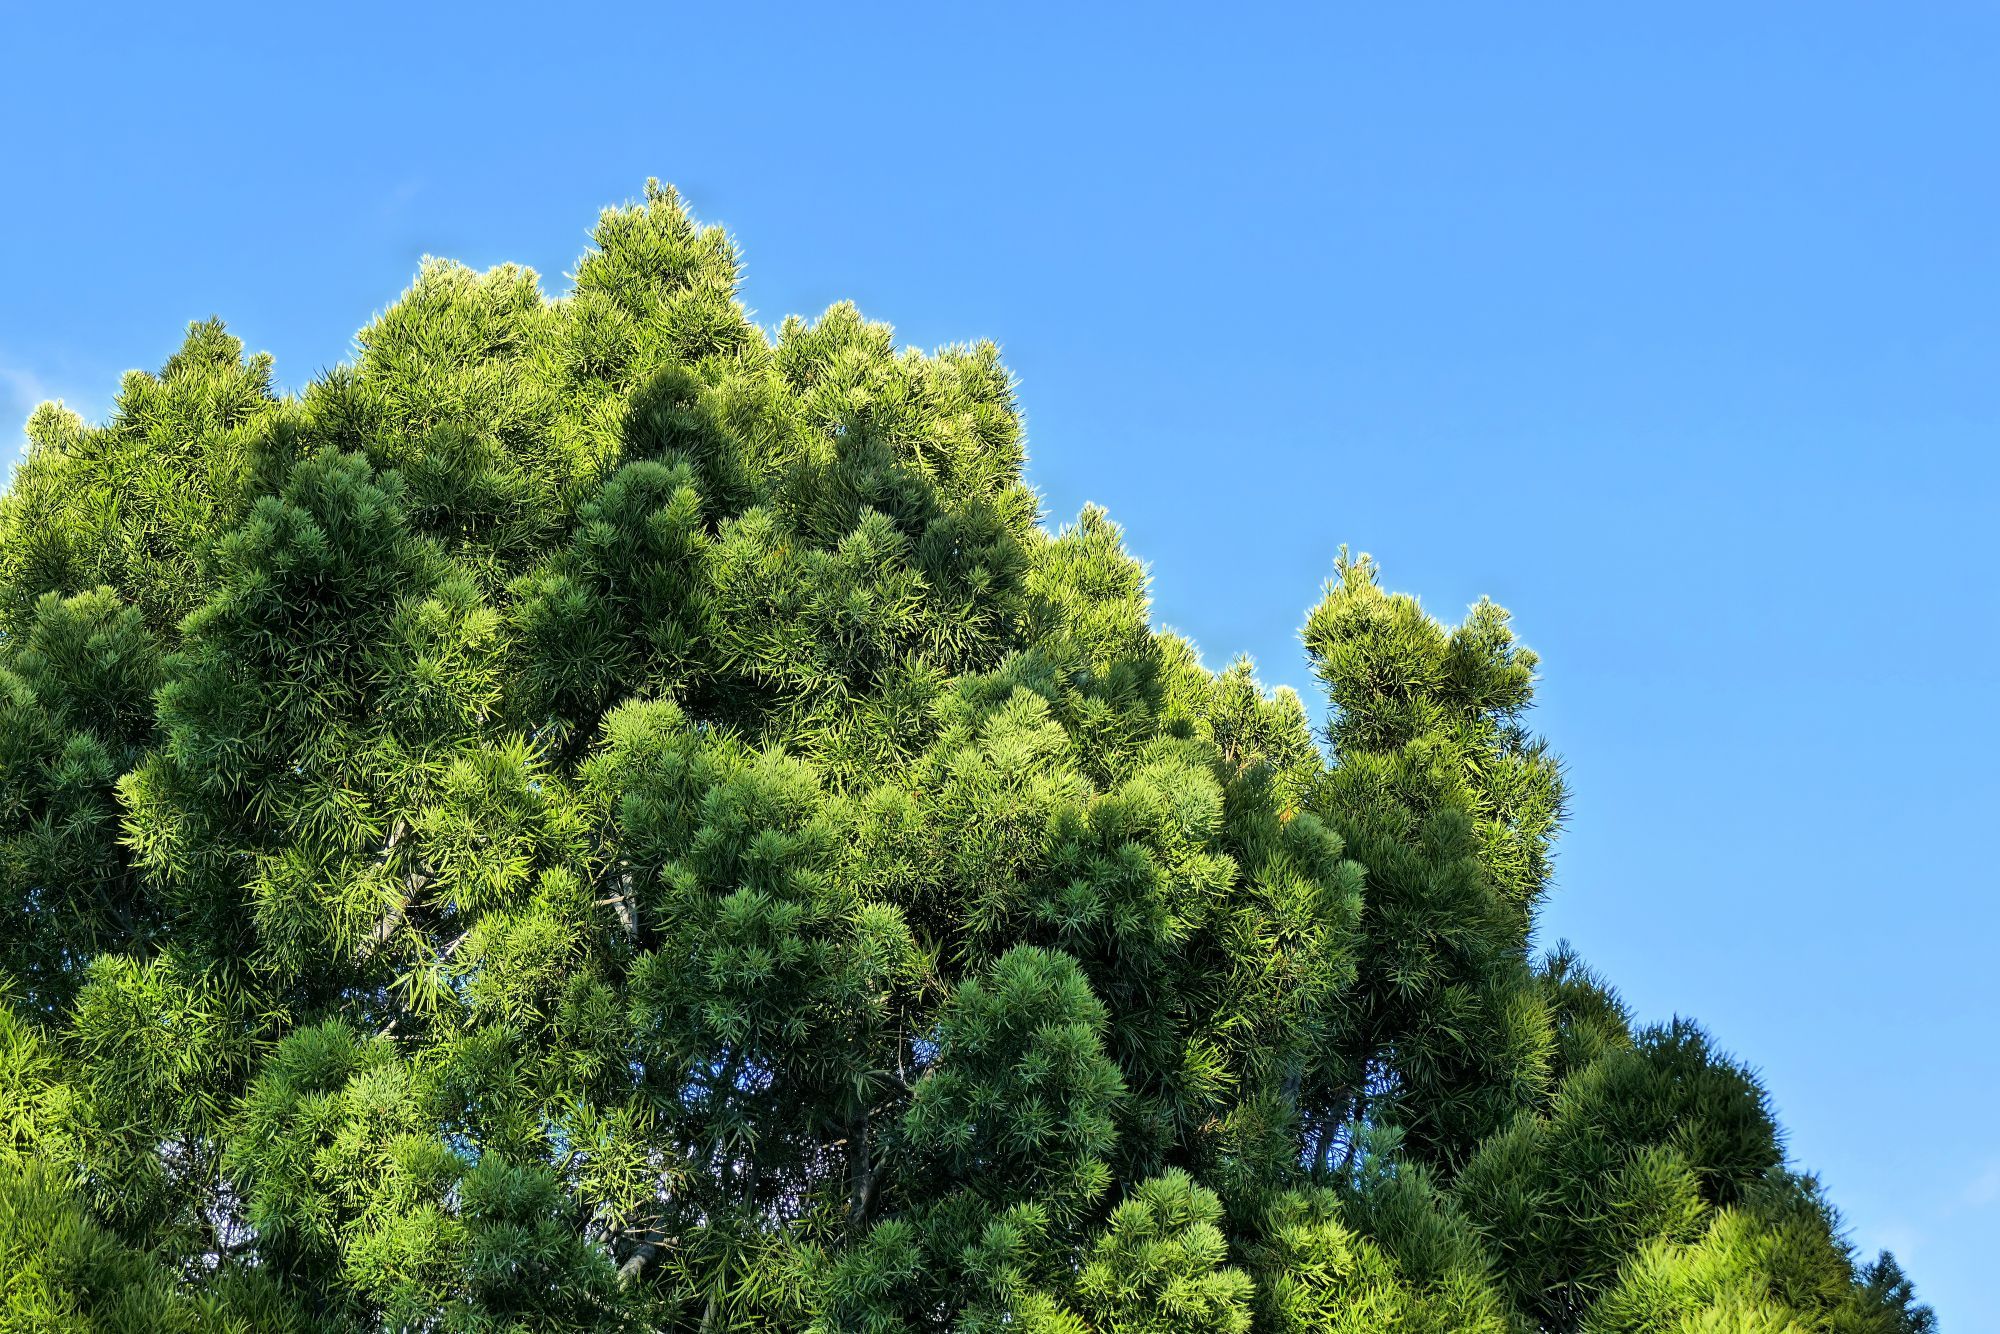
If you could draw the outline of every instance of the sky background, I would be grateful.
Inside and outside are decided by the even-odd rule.
[[[748,259],[745,298],[765,325],[848,297],[917,346],[992,337],[1019,378],[1036,483],[1055,522],[1102,502],[1152,569],[1159,620],[1192,636],[1213,666],[1248,651],[1265,679],[1316,699],[1296,633],[1342,542],[1377,555],[1386,581],[1451,620],[1482,594],[1509,606],[1546,673],[1536,722],[1568,762],[1574,806],[1541,939],[1570,938],[1648,1021],[1689,1014],[1763,1073],[1799,1162],[1821,1173],[1863,1248],[1894,1247],[1951,1334],[2000,1329],[1996,845],[2000,599],[1990,567],[2000,524],[2000,5],[1332,5],[1286,9],[1081,6],[627,7],[269,6],[162,11],[0,2],[0,460],[43,396],[101,418],[124,368],[159,366],[189,320],[219,314],[295,388],[349,354],[353,332],[405,287],[423,254],[533,265],[560,291],[598,211],[661,176],[736,235]]]

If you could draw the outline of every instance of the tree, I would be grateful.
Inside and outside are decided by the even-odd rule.
[[[1660,1330],[1713,1326],[1921,1332],[1930,1320],[1892,1258],[1859,1265],[1813,1187],[1789,1173],[1756,1082],[1686,1022],[1644,1029],[1572,953],[1528,954],[1564,802],[1557,761],[1525,725],[1536,661],[1490,604],[1449,629],[1345,555],[1305,634],[1332,712],[1319,738],[1301,701],[1152,628],[1144,572],[1102,510],[1050,533],[1026,484],[1014,388],[990,344],[911,353],[846,305],[766,334],[740,308],[734,244],[657,186],[604,214],[568,296],[546,298],[532,272],[428,263],[341,366],[292,396],[216,322],[199,324],[158,375],[131,374],[105,424],[42,407],[0,518],[0,1318],[31,1329],[1044,1331]]]

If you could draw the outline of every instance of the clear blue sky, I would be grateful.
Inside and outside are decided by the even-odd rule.
[[[1952,1334],[1999,1329],[1992,1256],[2000,1241],[1995,863],[2000,645],[1992,550],[2000,528],[2000,10],[1989,4],[1365,5],[1150,10],[1144,19],[1095,17],[1097,7],[621,7],[273,6],[100,17],[92,5],[0,2],[0,412],[17,422],[44,395],[101,415],[123,368],[161,363],[189,319],[219,313],[295,387],[347,354],[351,333],[407,283],[421,254],[533,264],[559,288],[597,211],[660,175],[737,235],[748,257],[747,297],[765,323],[849,297],[917,345],[992,336],[1020,378],[1037,483],[1057,520],[1102,501],[1154,570],[1158,613],[1220,664],[1241,650],[1312,698],[1295,631],[1342,541],[1377,554],[1389,581],[1449,618],[1491,593],[1545,658],[1540,724],[1567,758],[1576,796],[1544,937],[1570,936],[1648,1019],[1691,1013],[1764,1073],[1800,1161],[1821,1171],[1865,1247],[1896,1247]]]

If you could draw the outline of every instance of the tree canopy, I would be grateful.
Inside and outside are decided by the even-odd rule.
[[[992,344],[909,351],[847,304],[764,331],[743,310],[733,242],[657,185],[603,216],[566,296],[547,297],[532,271],[429,262],[338,367],[292,395],[217,322],[198,323],[158,374],[130,373],[101,426],[47,404],[0,508],[0,1330],[320,1331],[1313,1332],[1920,1334],[1934,1323],[1891,1258],[1861,1261],[1814,1181],[1793,1168],[1755,1077],[1685,1019],[1645,1027],[1571,951],[1533,946],[1565,798],[1559,761],[1526,724],[1538,663],[1490,603],[1447,627],[1344,551],[1303,632],[1331,719],[1152,626],[1146,574],[1099,509],[1052,533],[1029,486],[1015,389]]]

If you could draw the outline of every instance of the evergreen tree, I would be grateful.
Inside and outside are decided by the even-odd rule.
[[[1536,661],[1490,604],[1448,629],[1345,555],[1305,634],[1331,710],[1320,737],[1299,700],[1152,628],[1145,573],[1101,510],[1051,533],[1026,482],[1014,387],[990,344],[916,354],[846,305],[764,332],[741,309],[734,244],[658,186],[603,215],[569,294],[551,300],[528,270],[428,263],[341,366],[292,396],[215,321],[196,325],[159,375],[131,374],[102,426],[44,406],[0,512],[0,1328],[30,1330],[808,1330],[821,1334],[1774,1329],[1919,1334],[1933,1325],[1893,1258],[1859,1263],[1813,1183],[1789,1172],[1761,1089],[1688,1022],[1644,1029],[1571,952],[1528,952],[1565,798],[1554,754],[1525,727]]]

